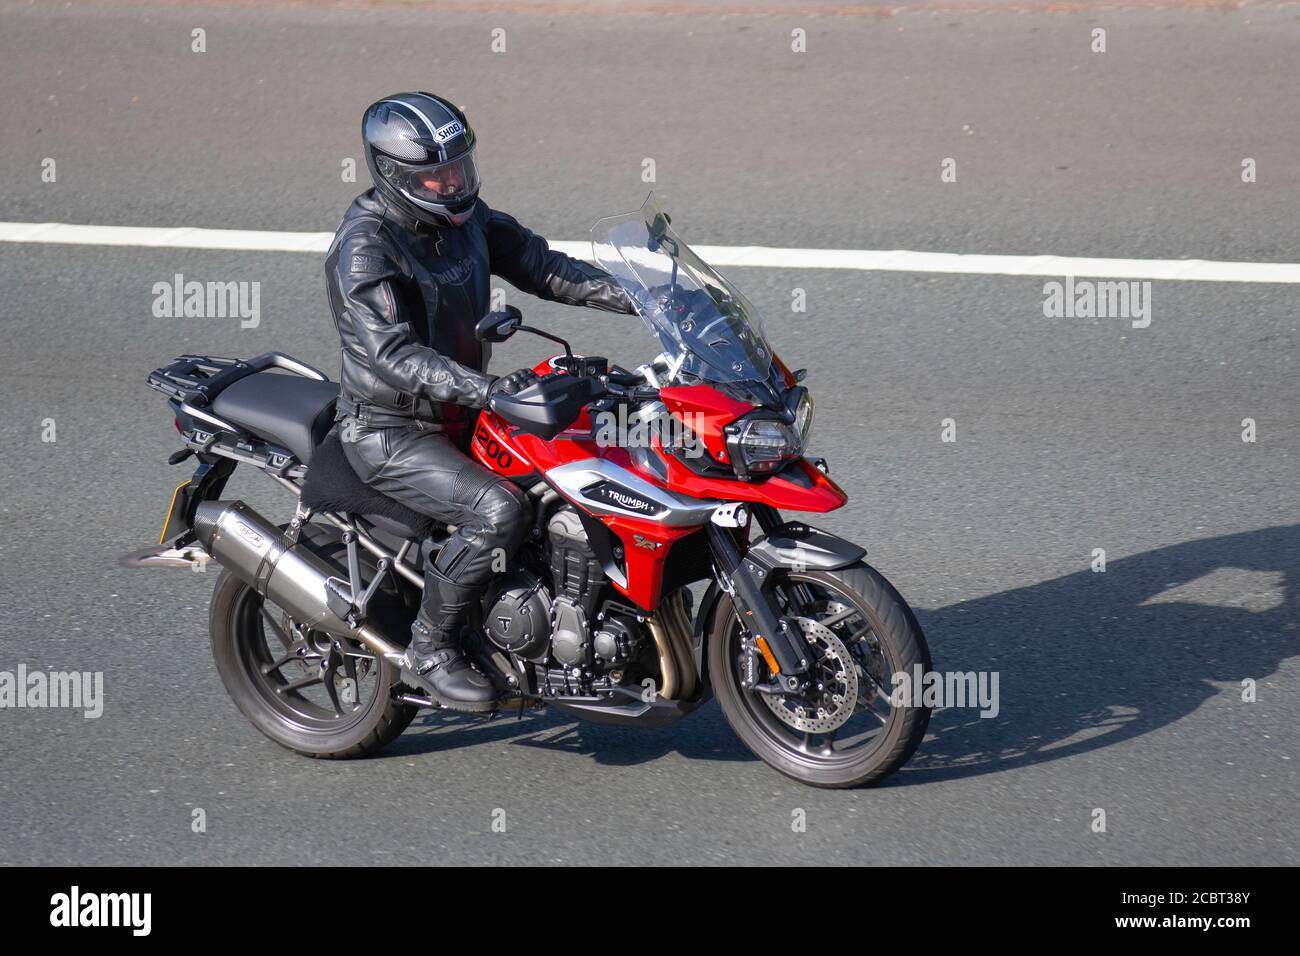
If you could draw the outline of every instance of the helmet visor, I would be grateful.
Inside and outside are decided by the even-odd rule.
[[[479,187],[479,178],[473,149],[466,153],[446,162],[434,164],[414,165],[393,161],[394,170],[390,178],[394,185],[403,193],[418,202],[442,206],[451,205],[475,195]]]

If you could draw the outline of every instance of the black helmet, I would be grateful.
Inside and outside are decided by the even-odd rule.
[[[419,222],[442,227],[459,226],[471,216],[477,199],[479,179],[474,158],[475,136],[464,114],[447,100],[422,91],[389,96],[368,107],[363,120],[363,139],[367,164],[378,191]]]

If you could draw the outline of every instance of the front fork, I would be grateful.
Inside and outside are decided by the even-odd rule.
[[[765,647],[775,659],[779,673],[777,679],[784,691],[799,691],[806,683],[810,665],[810,652],[800,629],[792,626],[788,620],[778,616],[763,588],[764,579],[771,571],[742,555],[731,529],[711,523],[707,527],[713,558],[720,572],[720,585],[731,597],[743,626],[756,647]],[[766,532],[779,526],[780,515],[768,506],[759,506],[755,514]]]

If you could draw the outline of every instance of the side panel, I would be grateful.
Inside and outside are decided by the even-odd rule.
[[[697,385],[693,386],[674,386],[661,389],[660,399],[668,410],[692,428],[703,443],[711,460],[726,464],[730,462],[723,429],[739,417],[753,410],[754,406],[728,397],[710,386]]]
[[[694,535],[696,540],[683,546],[699,547],[698,530],[708,522],[718,502],[682,497],[649,482],[635,472],[617,464],[609,457],[590,457],[545,470],[546,481],[581,513],[593,548],[613,586],[641,608],[655,610],[662,596],[665,566],[670,557],[690,564],[691,555],[680,556],[673,551],[677,542]]]
[[[470,450],[474,459],[493,471],[511,478],[525,477],[535,471],[534,465],[521,451],[509,435],[504,421],[494,414],[485,412],[478,417]]]
[[[637,605],[648,611],[655,611],[662,598],[662,588],[666,563],[674,555],[673,549],[676,542],[693,534],[698,527],[667,527],[656,523],[621,517],[604,516],[600,518],[616,540],[621,551],[626,572],[626,585],[614,581],[614,586]]]
[[[780,473],[758,481],[750,482],[721,478],[706,478],[698,475],[674,458],[668,457],[666,461],[668,472],[667,486],[684,494],[694,497],[734,501],[764,502],[779,510],[825,513],[836,509],[847,503],[847,495],[836,483],[805,459],[793,462]]]

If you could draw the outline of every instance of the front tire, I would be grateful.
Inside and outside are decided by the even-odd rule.
[[[844,684],[857,692],[851,710],[830,712],[754,692],[742,685],[744,650],[739,620],[729,596],[723,595],[715,607],[709,636],[708,659],[714,690],[729,724],[749,749],[771,767],[800,782],[821,788],[848,788],[875,785],[909,760],[925,735],[931,711],[923,706],[895,706],[890,699],[893,673],[913,674],[918,664],[925,673],[931,669],[930,653],[918,621],[903,598],[883,576],[863,561],[835,571],[775,571],[769,590],[783,616],[798,618],[810,638],[819,634],[828,680],[846,667],[840,659],[847,648],[853,674],[840,674]],[[759,658],[760,684],[774,677]]]

